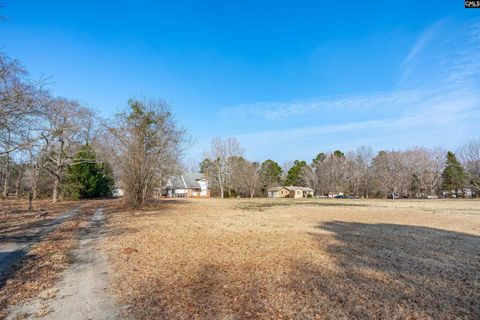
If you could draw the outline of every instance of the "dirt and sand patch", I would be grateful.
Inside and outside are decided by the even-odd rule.
[[[161,208],[137,212],[134,216],[129,212],[120,212],[111,216],[110,227],[112,232],[104,247],[112,263],[115,293],[127,314],[139,319],[177,318],[220,319],[270,318],[333,319],[344,318],[383,319],[387,318],[444,319],[456,318],[475,319],[480,312],[480,201],[412,201],[290,200],[260,200],[229,200],[211,199],[198,201],[188,200],[162,203]]]

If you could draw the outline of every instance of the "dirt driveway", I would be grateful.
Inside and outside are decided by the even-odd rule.
[[[32,224],[19,225],[3,229],[0,234],[0,284],[4,281],[12,264],[21,259],[26,255],[31,247],[41,241],[46,236],[55,230],[64,222],[71,219],[76,216],[83,205],[81,205],[72,210],[66,212],[53,219],[41,220]]]
[[[104,211],[101,207],[96,209],[89,222],[79,233],[76,247],[70,254],[70,264],[63,274],[62,278],[54,287],[43,291],[36,297],[27,301],[24,304],[9,306],[7,319],[72,319],[76,320],[95,319],[119,319],[121,316],[109,290],[109,282],[110,270],[105,257],[98,247],[100,242],[105,235],[104,223],[105,217]],[[58,219],[66,219],[76,214],[75,210],[63,215]],[[50,228],[62,221],[50,224]],[[30,242],[25,242],[24,251]],[[44,233],[49,229],[41,229]]]

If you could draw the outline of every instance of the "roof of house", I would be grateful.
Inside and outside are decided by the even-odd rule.
[[[272,192],[276,192],[284,188],[285,187],[271,187],[266,191]]]
[[[167,187],[178,189],[184,188],[188,189],[193,188],[195,189],[200,188],[200,183],[199,185],[198,180],[202,180],[206,178],[201,174],[193,173],[184,173],[184,174],[177,176],[171,176],[167,184]]]
[[[283,186],[278,187],[272,187],[267,190],[269,192],[277,192],[282,189],[286,189],[289,191],[295,191],[299,190],[308,192],[313,191],[314,191],[313,189],[308,187],[292,186]]]
[[[285,188],[289,190],[290,191],[296,191],[298,190],[310,192],[308,191],[314,191],[313,189],[308,187],[292,186],[286,186]]]

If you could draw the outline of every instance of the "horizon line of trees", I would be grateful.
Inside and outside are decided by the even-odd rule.
[[[115,184],[125,188],[126,203],[135,208],[143,206],[156,188],[162,187],[170,176],[180,172],[182,152],[187,141],[185,130],[178,127],[168,104],[162,100],[146,99],[131,99],[123,110],[112,119],[102,120],[89,108],[74,100],[54,96],[46,89],[44,80],[33,81],[21,63],[0,52],[0,196],[4,198],[11,196],[21,197],[28,194],[30,199],[50,197],[55,202],[62,198],[74,199],[109,196]],[[205,160],[200,163],[200,171],[208,175],[211,185],[221,197],[264,197],[269,187],[284,185],[307,186],[313,188],[318,196],[333,192],[368,197],[404,196],[408,197],[438,195],[444,190],[456,196],[464,196],[467,188],[477,197],[480,192],[480,139],[473,140],[460,148],[456,154],[442,150],[417,147],[401,151],[386,150],[376,153],[369,147],[361,147],[354,151],[344,153],[338,150],[330,153],[319,153],[311,162],[296,160],[283,166],[270,159],[260,163],[246,159],[239,142],[236,138],[213,139],[210,149],[205,152]]]
[[[300,186],[312,188],[318,196],[341,193],[358,197],[389,197],[394,198],[403,197],[456,196],[471,196],[478,197],[480,193],[480,139],[475,139],[465,144],[455,153],[438,148],[415,147],[404,150],[382,150],[375,153],[371,147],[363,146],[354,151],[344,152],[337,150],[330,152],[321,152],[310,162],[299,160],[284,164],[283,168],[276,162],[270,159],[261,163],[245,159],[240,143],[234,138],[217,138],[212,141],[210,149],[204,153],[204,159],[199,165],[200,172],[208,176],[210,186],[218,191],[219,197],[243,197],[266,196],[269,187],[284,186]]]

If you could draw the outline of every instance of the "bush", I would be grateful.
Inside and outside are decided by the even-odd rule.
[[[95,153],[92,147],[87,144],[82,147],[72,165],[68,168],[66,182],[63,192],[65,197],[74,199],[89,198],[111,196],[112,190],[114,185],[114,181],[111,168],[107,163],[101,163],[97,162]]]

